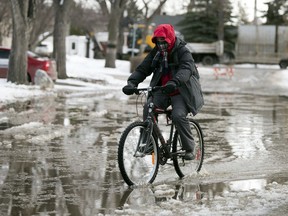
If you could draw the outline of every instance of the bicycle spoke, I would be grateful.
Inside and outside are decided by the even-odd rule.
[[[158,147],[152,135],[150,138],[150,142],[149,146],[146,146],[147,143],[143,143],[141,139],[143,135],[144,128],[145,126],[143,122],[136,122],[127,127],[120,140],[119,146],[118,157],[119,167],[123,178],[128,185],[141,185],[153,182],[155,178],[158,171]],[[140,138],[140,143],[138,142]]]
[[[175,170],[180,178],[191,175],[200,171],[201,169],[204,157],[204,143],[202,131],[198,123],[189,118],[189,122],[193,137],[194,137],[195,146],[194,149],[195,159],[193,160],[184,160],[184,153],[181,141],[177,131],[175,133],[173,143],[173,154],[177,155],[173,158],[173,159]]]

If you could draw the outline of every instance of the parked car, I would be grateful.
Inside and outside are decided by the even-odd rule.
[[[27,71],[28,81],[34,83],[34,78],[37,70],[40,69],[46,71],[49,76],[55,82],[57,78],[56,63],[54,60],[47,58],[43,58],[34,53],[28,50],[27,55]],[[9,62],[10,49],[6,48],[0,47],[0,78],[7,78]]]
[[[288,66],[288,58],[284,59],[281,59],[279,63],[280,68],[282,69],[286,69]]]

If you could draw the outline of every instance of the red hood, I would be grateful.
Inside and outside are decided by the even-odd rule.
[[[173,47],[175,43],[176,37],[175,39],[175,34],[174,27],[172,25],[168,24],[159,24],[154,31],[153,37],[152,38],[152,42],[155,43],[156,43],[156,38],[159,37],[164,37],[166,42],[169,44],[168,51],[170,51]]]

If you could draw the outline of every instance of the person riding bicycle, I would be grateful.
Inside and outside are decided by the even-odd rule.
[[[193,59],[192,55],[186,46],[186,42],[175,35],[174,27],[169,24],[160,24],[154,31],[152,42],[156,44],[156,45],[147,55],[143,61],[139,64],[135,70],[129,77],[127,81],[127,85],[123,87],[122,91],[127,95],[135,94],[135,88],[149,76],[153,73],[153,76],[150,83],[150,87],[159,86],[163,86],[162,90],[157,91],[148,101],[144,108],[143,117],[144,121],[147,117],[147,112],[149,101],[153,100],[156,107],[164,109],[171,105],[172,107],[172,119],[178,131],[183,147],[186,152],[184,158],[186,160],[193,160],[195,157],[193,150],[195,145],[193,137],[189,125],[189,120],[185,117],[191,112],[194,116],[197,114],[204,104],[204,100],[199,79],[200,79],[199,74]]]

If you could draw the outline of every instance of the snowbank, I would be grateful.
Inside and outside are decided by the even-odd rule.
[[[0,97],[0,106],[9,103],[20,100],[26,100],[30,98],[39,97],[48,94],[53,94],[58,90],[68,89],[72,91],[77,89],[77,91],[83,90],[108,89],[122,89],[120,88],[126,84],[126,80],[130,73],[130,62],[126,61],[116,60],[116,68],[105,68],[105,60],[101,59],[102,60],[88,59],[83,57],[68,55],[67,58],[67,75],[71,78],[64,80],[57,80],[54,90],[40,90],[39,86],[16,85],[11,83],[7,83],[6,79],[0,79],[0,88],[1,92]],[[279,66],[273,65],[257,65],[257,68],[262,68],[265,70],[277,71],[272,73],[266,78],[273,86],[281,88],[288,89],[287,82],[288,84],[288,70],[275,70]],[[212,77],[214,71],[213,67],[207,67],[199,66],[199,71],[202,79],[205,79],[206,75]],[[254,65],[245,64],[243,65],[237,65],[233,68],[255,68]],[[258,80],[252,80],[254,84]],[[234,91],[239,91],[236,87]],[[256,79],[252,75],[252,79]],[[210,83],[209,84],[209,88],[211,88]]]

